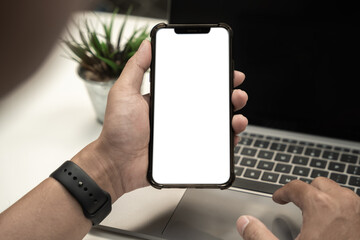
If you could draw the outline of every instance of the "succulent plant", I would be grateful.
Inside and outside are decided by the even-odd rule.
[[[127,21],[127,18],[131,11],[131,8],[129,8],[119,31],[116,44],[111,43],[113,27],[115,17],[119,10],[115,8],[109,23],[103,23],[99,17],[98,19],[102,26],[103,33],[99,34],[86,18],[81,22],[82,26],[78,25],[79,41],[68,30],[68,38],[63,39],[63,43],[70,52],[66,50],[66,54],[72,59],[79,63],[81,73],[88,79],[96,81],[105,81],[116,78],[120,75],[127,62],[135,53],[144,39],[148,38],[147,26],[145,27],[134,30],[131,36],[127,40],[125,44],[121,48],[120,43],[123,36],[123,32]]]

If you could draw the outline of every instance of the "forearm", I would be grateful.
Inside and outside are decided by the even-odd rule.
[[[1,239],[82,239],[88,232],[92,226],[91,221],[84,216],[81,206],[73,196],[56,180],[50,177],[41,183],[7,210],[0,214],[0,233]],[[100,156],[104,157],[107,154],[103,154],[99,148],[97,142],[93,142],[76,155],[72,160],[78,165],[104,190],[110,193],[113,203],[122,193],[115,193],[110,180],[114,177],[107,174],[114,174],[111,166],[107,166],[105,161],[99,161]]]
[[[2,239],[82,239],[91,228],[91,222],[84,217],[81,206],[59,182],[52,178],[48,178],[41,183],[21,199],[0,215],[0,234]]]

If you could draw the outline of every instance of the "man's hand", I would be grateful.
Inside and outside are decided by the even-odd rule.
[[[130,59],[119,78],[114,85],[109,94],[103,129],[99,138],[87,146],[72,158],[101,188],[109,193],[113,202],[117,200],[122,194],[147,185],[146,174],[148,166],[148,146],[150,137],[148,96],[141,96],[140,89],[144,73],[149,68],[151,60],[151,49],[149,41],[144,41],[135,55]],[[84,216],[81,206],[63,186],[53,178],[49,177],[8,209],[0,214],[0,235],[2,239],[82,239],[91,227],[91,221]],[[232,100],[235,110],[243,107],[247,100],[247,94],[240,90],[234,90]],[[238,115],[233,118],[232,125],[236,134],[245,129],[248,121],[245,117]],[[244,81],[244,74],[235,71],[234,76],[235,87]]]
[[[310,185],[299,180],[292,181],[275,192],[272,199],[279,204],[285,204],[292,202],[302,210],[303,220],[301,231],[295,240],[309,240],[314,239],[333,240],[344,239],[350,240],[360,239],[360,198],[352,191],[346,188],[340,186],[332,180],[318,176]],[[237,227],[239,232],[245,240],[254,240],[277,239],[259,220],[251,216],[241,216],[237,222]]]
[[[92,166],[98,166],[105,168],[108,176],[102,176],[101,180],[104,184],[98,183],[111,194],[113,201],[120,197],[122,194],[147,185],[146,174],[148,166],[148,147],[150,136],[149,111],[149,95],[142,96],[140,92],[141,85],[145,71],[149,68],[151,61],[151,45],[146,39],[142,44],[137,52],[128,62],[121,75],[112,88],[109,94],[103,129],[100,137],[84,151],[92,151],[95,158]],[[234,111],[242,108],[246,103],[248,98],[247,93],[239,89],[235,89],[232,95],[232,102],[234,107]],[[244,130],[248,122],[244,116],[240,115],[234,115],[232,123],[235,135]],[[234,71],[234,88],[244,82],[245,76],[242,72]],[[85,158],[88,163],[78,164],[83,168],[91,167],[89,163],[89,153]],[[238,141],[237,136],[233,141]]]

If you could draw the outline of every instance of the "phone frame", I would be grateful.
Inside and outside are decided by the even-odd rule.
[[[232,120],[234,113],[231,98],[233,89],[234,65],[232,55],[232,41],[233,33],[231,27],[225,23],[211,24],[173,24],[159,23],[153,27],[150,34],[151,40],[152,59],[150,69],[150,100],[149,109],[150,131],[150,137],[148,154],[149,164],[147,174],[147,179],[150,184],[157,189],[168,188],[213,188],[226,189],[230,187],[235,180],[234,165],[234,133],[232,127]],[[161,184],[156,182],[153,178],[152,172],[153,164],[152,152],[153,148],[154,115],[154,106],[155,84],[155,61],[156,57],[155,53],[156,39],[156,34],[158,30],[165,28],[174,28],[175,31],[180,31],[180,33],[188,34],[195,33],[202,33],[208,28],[212,28],[215,27],[221,27],[226,29],[229,34],[229,79],[229,109],[230,117],[229,115],[230,127],[229,131],[230,141],[230,160],[230,176],[227,182],[220,184]]]

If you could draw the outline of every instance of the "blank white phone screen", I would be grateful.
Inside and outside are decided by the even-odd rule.
[[[157,31],[155,46],[154,105],[153,138],[153,161],[152,172],[153,180],[160,184],[224,184],[230,179],[230,102],[229,37],[229,32],[221,27],[212,27],[209,33],[202,33],[180,34],[175,32],[173,28],[164,28]]]

